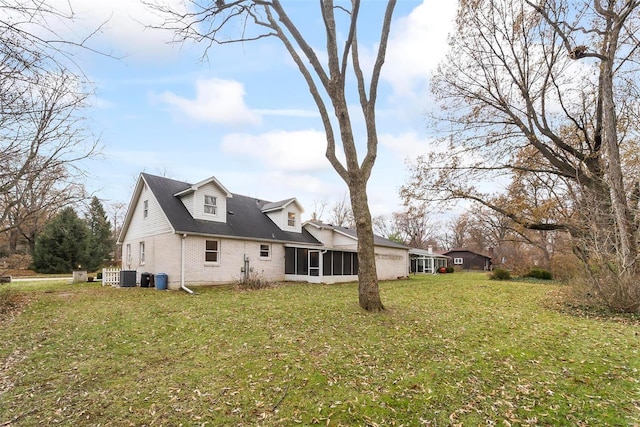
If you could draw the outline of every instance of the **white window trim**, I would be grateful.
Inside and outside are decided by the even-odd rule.
[[[145,220],[148,216],[149,206],[148,200],[144,200],[143,203],[143,218],[145,218]]]
[[[221,241],[218,239],[207,239],[205,240],[204,251],[204,260],[205,258],[204,264],[208,266],[215,266],[220,265],[221,257]],[[215,251],[208,251],[206,248],[206,242],[208,241],[216,241],[217,243],[217,250]],[[217,253],[217,261],[206,261],[206,254],[209,252],[213,252]]]
[[[144,265],[145,263],[145,250],[146,250],[144,241],[143,241],[139,243],[139,265]]]
[[[216,196],[208,195],[204,195],[204,201],[203,210],[204,214],[209,215],[216,216],[218,208],[217,203],[217,198]],[[211,198],[213,201],[212,205],[207,203],[207,198]],[[213,212],[207,212],[207,208],[212,208]]]
[[[295,227],[296,225],[297,220],[297,216],[295,212],[289,212],[291,211],[287,212],[287,225],[290,227]]]
[[[453,264],[456,265],[463,265],[464,263],[464,259],[460,257],[455,257],[457,258],[453,258]]]
[[[126,262],[126,265],[130,266],[132,262],[132,257],[131,244],[127,244],[126,247],[126,254],[125,258]]]
[[[270,244],[260,244],[259,251],[259,258],[263,260],[269,260],[271,259],[272,249],[272,245]],[[267,255],[265,256],[262,255],[263,250],[263,246],[265,246],[268,248],[266,249]]]

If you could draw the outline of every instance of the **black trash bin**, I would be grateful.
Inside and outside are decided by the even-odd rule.
[[[120,273],[120,287],[135,287],[136,285],[136,270],[121,270]]]
[[[151,279],[151,274],[146,272],[142,273],[141,272],[140,286],[145,288],[150,287]]]

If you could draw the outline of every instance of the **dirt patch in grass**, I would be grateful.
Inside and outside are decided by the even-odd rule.
[[[0,289],[0,325],[10,321],[16,317],[28,304],[30,300],[28,295],[9,289]]]

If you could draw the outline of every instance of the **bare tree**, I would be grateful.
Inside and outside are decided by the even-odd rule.
[[[90,137],[83,125],[84,119],[81,113],[90,94],[87,83],[73,60],[73,52],[76,47],[86,49],[87,38],[77,41],[61,38],[53,30],[59,22],[73,22],[72,10],[67,14],[44,1],[24,1],[2,0],[0,4],[0,195],[0,232],[9,233],[15,237],[21,233],[28,240],[32,240],[45,213],[57,206],[63,206],[78,198],[78,184],[82,179],[83,172],[75,166],[80,161],[96,154],[96,141]]]
[[[595,293],[614,309],[640,312],[638,233],[638,177],[624,173],[626,159],[619,153],[630,152],[624,147],[635,142],[629,136],[639,129],[632,115],[638,104],[638,78],[640,1],[636,0],[473,0],[460,2],[457,33],[452,37],[450,55],[437,72],[432,86],[445,111],[445,119],[454,132],[447,136],[451,149],[444,158],[424,157],[414,165],[412,184],[403,190],[408,198],[471,199],[495,210],[529,230],[566,230],[573,236],[575,250],[584,263]],[[511,178],[516,174],[526,174],[557,182],[555,199],[564,202],[562,214],[550,216],[531,215],[537,210],[511,203],[498,205],[488,186]],[[522,163],[525,153],[536,161]],[[528,197],[526,201],[533,207],[534,198]]]
[[[0,233],[18,229],[24,230],[25,221],[32,219],[46,209],[63,206],[76,200],[85,192],[76,185],[82,178],[83,172],[73,166],[79,161],[95,154],[96,142],[88,140],[82,125],[82,117],[77,114],[87,95],[75,92],[74,79],[64,74],[51,74],[47,76],[47,86],[31,81],[12,105],[5,105],[0,119],[3,125],[0,130],[0,191],[3,196],[0,200]]]
[[[427,249],[429,245],[433,246],[435,229],[435,224],[429,217],[426,204],[407,206],[403,212],[397,212],[393,213],[393,217],[394,229],[397,230],[402,241],[407,245],[414,248]]]
[[[128,205],[125,203],[117,201],[107,202],[105,206],[109,220],[113,222],[113,234],[112,238],[113,246],[112,250],[113,254],[112,261],[116,264],[122,260],[122,246],[117,244],[118,238],[123,226]]]
[[[444,230],[441,236],[441,246],[448,249],[463,248],[468,248],[470,243],[469,228],[469,221],[467,213],[463,213],[459,215],[448,220],[448,221],[444,227]]]
[[[304,28],[294,23],[280,0],[188,0],[186,11],[174,9],[164,4],[147,2],[153,9],[162,13],[166,19],[161,27],[175,32],[178,41],[193,40],[205,43],[205,50],[216,44],[243,42],[270,37],[276,37],[287,50],[306,82],[320,114],[327,139],[326,156],[340,177],[347,183],[358,237],[359,277],[359,303],[362,308],[369,311],[378,311],[384,309],[379,293],[375,261],[372,221],[368,203],[367,184],[377,155],[378,139],[375,110],[380,72],[385,59],[388,38],[396,0],[388,0],[383,16],[377,53],[368,81],[359,60],[358,28],[361,5],[360,0],[353,0],[335,5],[332,0],[319,0],[319,14],[323,22],[326,41],[326,61],[321,60],[325,55],[318,55],[303,34]],[[350,66],[365,125],[366,152],[360,160],[356,146],[356,135],[348,106],[348,79]],[[336,137],[340,140],[347,164],[340,163],[337,152]],[[242,33],[234,38],[224,32],[238,23]],[[365,24],[369,27],[373,24],[369,18]],[[345,38],[340,46],[339,38]]]
[[[61,209],[67,206],[76,204],[85,199],[86,195],[82,185],[69,181],[67,171],[61,164],[40,172],[38,178],[22,181],[2,195],[2,205],[7,207],[4,231],[10,236],[9,243],[9,253],[15,253],[18,249],[19,239],[27,243],[29,253],[33,253],[36,238],[46,223],[50,219]]]
[[[558,237],[562,232],[555,230],[530,230],[496,211],[481,205],[476,205],[472,208],[471,225],[471,240],[485,251],[491,248],[495,259],[494,265],[500,265],[509,269],[524,272],[533,266],[537,266],[551,269],[551,262],[555,252],[559,247],[557,243]]]
[[[345,227],[349,228],[353,227],[354,223],[354,217],[353,212],[347,199],[347,194],[345,193],[341,200],[334,202],[329,211],[328,223],[341,227]]]
[[[393,222],[393,218],[383,215],[379,215],[372,218],[374,233],[382,237],[393,240],[401,241],[401,240]]]
[[[321,220],[323,216],[328,203],[326,199],[321,199],[323,200],[315,199],[314,202],[312,214],[312,220]]]

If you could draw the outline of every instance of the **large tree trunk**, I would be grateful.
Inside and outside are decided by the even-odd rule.
[[[634,275],[637,273],[635,264],[637,253],[637,246],[635,241],[631,215],[624,186],[622,167],[619,146],[620,142],[618,138],[616,110],[613,85],[614,77],[614,63],[617,50],[617,43],[620,23],[610,23],[610,29],[605,35],[605,40],[600,69],[600,95],[602,99],[602,105],[604,145],[607,158],[607,174],[613,213],[618,236],[620,273]]]
[[[350,181],[349,185],[352,207],[358,239],[358,255],[359,267],[358,271],[359,285],[359,303],[360,307],[368,311],[380,311],[384,309],[380,296],[377,278],[372,221],[368,203],[368,199],[366,189],[366,180],[362,178],[362,171],[360,171],[350,173]]]
[[[196,13],[186,15],[168,6],[154,4],[153,8],[169,17],[164,26],[175,31],[182,40],[191,39],[223,44],[249,41],[273,36],[278,38],[289,53],[308,85],[310,93],[318,108],[326,134],[327,142],[326,156],[333,167],[349,187],[358,240],[359,272],[359,301],[362,308],[369,311],[378,311],[383,309],[379,294],[375,261],[374,242],[372,222],[367,200],[366,185],[376,159],[378,142],[375,121],[375,107],[381,69],[384,63],[392,18],[397,0],[387,0],[380,32],[380,38],[368,85],[360,64],[357,36],[361,0],[351,0],[351,8],[344,2],[335,5],[333,0],[323,0],[319,2],[326,37],[326,63],[320,59],[325,56],[317,51],[305,38],[302,32],[290,18],[280,0],[263,1],[253,0],[236,0],[232,2],[204,2]],[[363,161],[359,162],[346,94],[358,93],[366,130],[367,149]],[[243,28],[250,22],[254,22],[260,29],[255,36],[245,38],[245,31],[236,38],[217,33],[238,18]],[[335,131],[339,128],[346,165],[338,158]],[[347,85],[349,67],[353,67],[354,80]],[[339,126],[330,118],[329,99]],[[348,24],[340,30],[335,18],[336,10],[340,15],[338,24]],[[369,30],[372,24],[369,15],[365,24]],[[199,28],[207,28],[204,33],[199,33]]]

